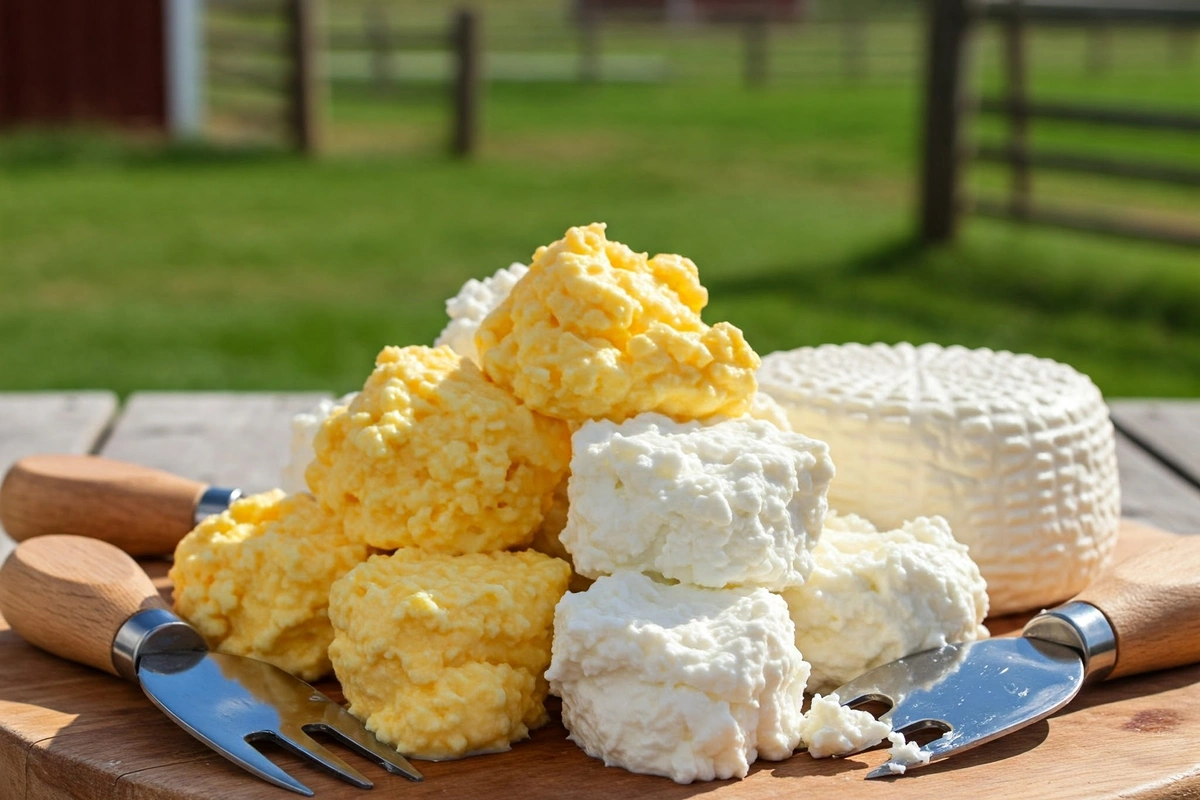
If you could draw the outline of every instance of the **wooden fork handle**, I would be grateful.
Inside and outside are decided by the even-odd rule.
[[[136,612],[148,609],[165,609],[166,605],[150,579],[131,557],[109,543],[85,537],[46,535],[20,543],[0,569],[0,612],[11,627],[28,642],[55,655],[118,675],[113,659],[113,643],[119,629]]]
[[[1131,675],[1200,662],[1200,535],[1180,537],[1170,544],[1154,548],[1118,564],[1075,599],[1093,605],[1103,613],[1116,634],[1116,662],[1110,677]]]
[[[78,535],[106,541],[134,556],[171,554],[179,540],[194,527],[196,503],[208,487],[201,483],[157,470],[97,456],[59,455],[38,455],[19,460],[9,471],[0,489],[0,522],[11,537],[19,541],[52,534]]]

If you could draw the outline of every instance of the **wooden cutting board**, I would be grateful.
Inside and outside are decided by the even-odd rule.
[[[1194,798],[1200,795],[1200,759],[1194,745],[1200,738],[1200,665],[1112,682],[1089,689],[1061,713],[993,743],[897,779],[864,782],[866,771],[887,759],[882,749],[841,760],[814,760],[801,753],[784,762],[758,762],[745,780],[678,785],[664,778],[635,775],[591,759],[568,740],[552,705],[553,722],[507,753],[442,763],[416,762],[427,778],[419,785],[389,774],[350,753],[346,757],[377,784],[369,794],[323,774],[279,749],[267,751],[280,765],[312,788],[322,800],[498,796],[596,798],[681,798],[711,793],[728,798],[828,797],[901,799],[939,797],[978,800],[1024,798]],[[0,617],[0,800],[213,800],[217,798],[280,799],[298,796],[259,781],[208,750],[158,712],[135,685],[48,655],[22,642]],[[1171,534],[1124,522],[1117,557],[1127,556]],[[994,634],[1018,628],[1023,619],[989,620]],[[164,564],[147,564],[166,591]],[[340,699],[336,682],[320,687]]]

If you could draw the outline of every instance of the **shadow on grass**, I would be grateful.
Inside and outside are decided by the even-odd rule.
[[[1058,251],[1034,238],[1014,239],[1003,246],[967,239],[953,246],[929,247],[906,235],[837,260],[801,266],[789,265],[750,274],[720,278],[707,283],[712,296],[780,295],[805,300],[824,300],[834,303],[871,303],[884,307],[902,303],[915,292],[945,300],[979,301],[1057,316],[1083,312],[1121,320],[1152,322],[1170,331],[1200,331],[1200,282],[1195,275],[1173,276],[1154,273],[1139,275],[1104,275],[1084,262],[1091,247],[1105,247],[1107,239],[1085,242],[1078,254]]]
[[[258,145],[233,146],[202,142],[188,143],[166,142],[156,136],[132,134],[124,135],[102,130],[73,131],[26,129],[0,137],[0,171],[11,173],[32,172],[76,167],[101,166],[128,168],[208,168],[299,160],[297,155],[281,147]]]

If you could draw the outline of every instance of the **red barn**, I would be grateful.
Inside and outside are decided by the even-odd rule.
[[[193,133],[198,120],[199,2],[193,0],[0,0],[0,127],[25,126],[99,125]]]

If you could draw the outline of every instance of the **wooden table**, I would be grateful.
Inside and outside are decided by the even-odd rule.
[[[109,392],[0,394],[0,471],[22,456],[37,453],[96,453],[164,469],[201,481],[257,491],[275,487],[288,453],[291,415],[314,406],[322,394],[137,393],[122,404]],[[70,728],[33,744],[7,774],[32,775],[22,786],[0,786],[0,800],[45,800],[49,798],[144,797],[130,791],[162,777],[163,797],[175,797],[180,782],[222,769],[238,778],[241,773],[214,756],[199,765],[195,744],[149,710],[136,688],[113,682],[102,707],[55,709]],[[1124,517],[1179,533],[1200,533],[1200,401],[1117,400],[1110,403],[1116,425]],[[1164,756],[1162,765],[1139,761],[1149,774],[1166,776],[1145,786],[1122,779],[1110,786],[1087,774],[1070,780],[1071,792],[1054,789],[1055,797],[1193,797],[1200,778],[1196,758],[1185,753],[1191,742],[1171,734],[1171,719],[1200,726],[1200,692],[1194,691],[1200,667],[1166,674],[1151,707],[1124,723],[1125,729],[1166,738],[1146,751]],[[558,758],[539,765],[536,782],[530,774],[523,795],[587,779],[602,779],[610,797],[682,797],[710,791],[737,791],[736,782],[686,787],[604,768],[564,744]],[[486,782],[492,765],[488,758],[426,767],[431,779],[421,789],[403,783],[362,797],[436,795],[448,777],[480,773],[473,780]],[[51,791],[63,752],[82,752],[113,784],[112,793],[94,786]],[[47,657],[47,672],[27,697],[7,697],[9,714],[55,707],[55,669],[73,669]],[[128,721],[153,719],[152,729],[140,730],[138,753],[107,741],[115,714]],[[791,767],[767,767],[753,776],[759,796],[791,796],[792,790],[771,776],[783,777]],[[1117,682],[1084,703],[1121,709],[1124,696],[1138,697],[1137,684]],[[237,793],[220,797],[293,797],[255,781],[239,783]],[[1087,712],[1064,717],[1054,735],[1075,736],[1086,745],[1088,730],[1071,733],[1071,725],[1096,724]],[[905,780],[892,784],[888,798],[919,797],[933,785]],[[841,765],[824,761],[816,768],[828,783],[809,783],[815,790],[834,788]],[[308,771],[302,777],[314,787],[345,786]],[[979,788],[978,796],[1009,796],[1012,792],[1000,785]],[[11,541],[0,531],[0,560],[11,550]],[[1024,766],[1038,770],[1056,767],[1029,762]],[[518,794],[514,786],[500,788],[500,792]],[[1015,780],[1012,771],[996,771]],[[0,769],[6,752],[0,747]]]

